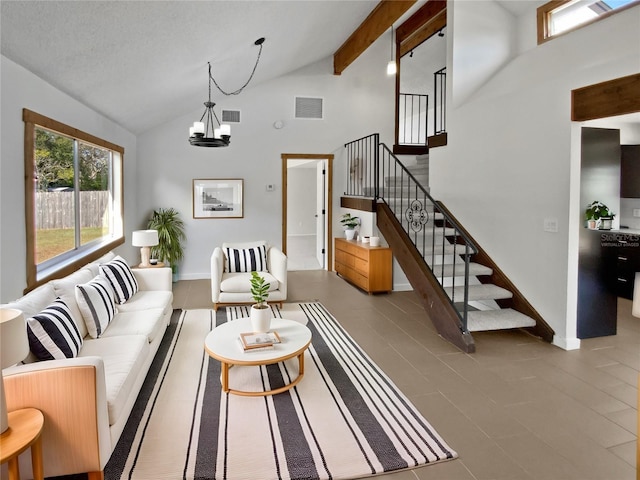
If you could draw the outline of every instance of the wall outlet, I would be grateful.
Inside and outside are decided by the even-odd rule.
[[[558,219],[556,218],[546,218],[545,217],[544,222],[543,230],[547,232],[557,233],[558,231]]]
[[[633,217],[640,217],[640,209],[633,209]]]

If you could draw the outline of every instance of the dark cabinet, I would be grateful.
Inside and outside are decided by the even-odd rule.
[[[621,198],[640,198],[640,145],[621,145]]]
[[[616,243],[609,241],[610,232],[604,232],[597,230],[589,230],[585,228],[580,235],[580,249],[578,275],[577,335],[578,338],[582,339],[612,335],[616,335],[617,327],[617,257],[618,249]]]
[[[616,238],[618,246],[617,256],[616,287],[618,296],[629,299],[633,299],[633,294],[635,277],[635,273],[640,271],[640,235],[630,234],[617,234]]]

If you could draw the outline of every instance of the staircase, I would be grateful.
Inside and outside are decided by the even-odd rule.
[[[511,329],[523,329],[551,343],[554,332],[488,255],[445,207],[430,196],[428,185],[428,155],[417,157],[415,165],[404,165],[381,143],[375,159],[378,183],[363,188],[363,193],[374,197],[377,223],[414,290],[420,297],[427,313],[441,335],[466,352],[476,351],[471,332]]]

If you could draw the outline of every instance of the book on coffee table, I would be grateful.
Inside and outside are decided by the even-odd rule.
[[[260,348],[271,347],[275,344],[282,342],[277,332],[273,331],[272,332],[260,333],[249,332],[240,334],[240,341],[244,350],[250,350]]]

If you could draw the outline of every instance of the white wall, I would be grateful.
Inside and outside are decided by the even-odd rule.
[[[577,227],[581,213],[570,189],[575,162],[572,153],[572,125],[570,119],[570,93],[571,89],[638,72],[640,68],[640,8],[636,7],[534,48],[526,49],[493,74],[469,97],[469,86],[460,87],[456,77],[470,68],[468,55],[461,55],[456,46],[467,45],[473,41],[474,29],[464,25],[492,25],[484,31],[486,44],[506,42],[511,28],[522,21],[511,17],[511,25],[499,26],[492,21],[494,10],[492,0],[472,2],[450,2],[448,12],[449,35],[453,36],[449,62],[454,80],[448,79],[451,98],[448,114],[448,147],[431,150],[430,169],[432,194],[443,201],[502,268],[556,332],[556,343],[562,346],[575,345],[575,299],[567,300],[568,292],[577,281],[574,260],[577,256],[577,238],[570,239],[569,230]],[[496,66],[494,52],[477,51],[473,59],[474,65]],[[543,220],[548,217],[558,219],[559,233],[543,232]],[[504,45],[499,51],[508,51],[511,47]]]
[[[341,235],[339,200],[344,191],[344,171],[343,146],[345,142],[378,132],[386,143],[391,144],[393,136],[394,78],[386,75],[385,70],[388,59],[388,41],[383,38],[375,43],[338,77],[333,75],[332,57],[268,83],[252,86],[236,97],[215,98],[218,108],[241,109],[242,124],[232,126],[231,147],[216,149],[192,147],[187,140],[188,127],[203,114],[197,104],[192,114],[177,119],[145,133],[138,137],[138,174],[142,179],[137,193],[140,222],[147,218],[155,207],[177,207],[186,225],[187,240],[184,260],[180,270],[180,279],[206,278],[210,277],[209,258],[214,247],[225,241],[245,241],[260,238],[281,247],[282,200],[282,153],[334,153],[333,224],[334,235]],[[191,184],[193,178],[244,178],[244,219],[192,219]],[[324,120],[293,119],[294,95],[324,97]],[[284,129],[274,129],[273,123],[278,120],[284,121]],[[266,183],[276,184],[275,192],[266,192]],[[202,86],[203,99],[206,94],[206,85]]]
[[[1,96],[2,100],[1,121],[0,196],[0,215],[2,228],[0,234],[0,302],[7,302],[20,296],[26,285],[26,240],[24,190],[24,124],[22,120],[22,109],[26,108],[124,147],[124,168],[125,234],[128,239],[136,216],[136,139],[134,135],[65,94],[2,55],[1,60]],[[136,251],[126,244],[117,251],[130,261],[135,260]]]

